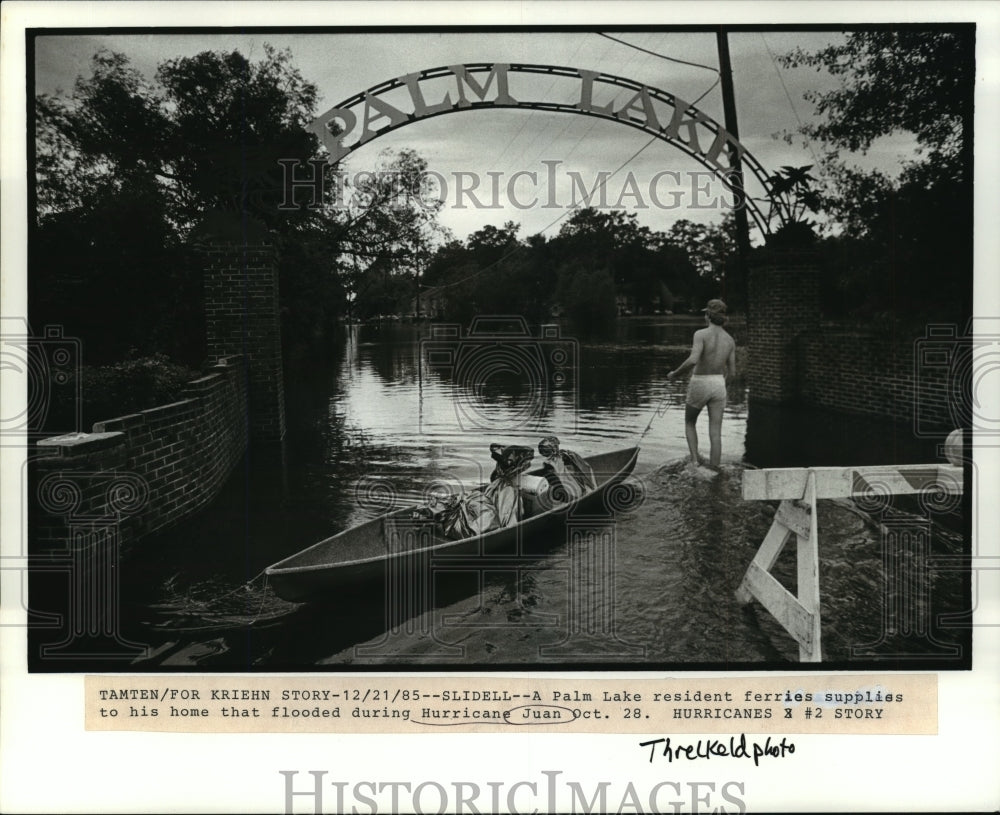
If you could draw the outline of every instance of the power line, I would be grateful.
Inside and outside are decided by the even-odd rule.
[[[573,155],[583,141],[597,125],[598,120],[595,119],[587,128],[574,144],[572,148],[564,155],[562,160],[565,161],[572,155]],[[623,63],[620,70],[623,77],[632,69],[627,68],[633,61],[635,57],[632,58]],[[609,104],[613,107],[619,99],[624,91],[624,89],[617,89]],[[560,133],[559,136],[569,128],[569,123]],[[652,53],[642,49],[637,49],[645,53]]]
[[[660,58],[666,60],[676,63],[706,69],[718,73],[718,69],[714,67],[688,61],[664,55],[659,53],[611,36],[602,32],[598,32],[599,36],[603,37],[626,46]]]
[[[491,264],[458,280],[443,284],[434,288],[449,288],[479,277],[526,247],[518,244]],[[654,135],[610,174],[600,178],[590,197],[604,186],[614,177],[659,139],[659,135]],[[688,106],[693,108],[719,85],[722,73],[717,69],[693,63],[684,63],[713,70],[716,75],[715,81]],[[566,208],[564,212],[535,234],[543,234],[582,206],[582,202]],[[648,54],[677,62],[684,62],[639,47],[604,34],[599,35],[634,48]],[[596,120],[580,137],[570,152],[571,154],[598,122]]]
[[[717,86],[721,80],[721,74],[717,68],[690,62],[670,57],[652,50],[639,46],[601,32],[597,32],[599,36],[624,45],[648,55],[674,62],[703,68],[713,71],[716,75],[716,80],[708,89],[696,98],[694,102],[690,103],[691,108],[695,106]],[[576,142],[567,157],[575,151],[583,140],[597,124],[596,120],[587,129]],[[633,158],[651,145],[658,138],[654,136]],[[612,101],[612,105],[621,94],[619,90]]]
[[[694,102],[690,103],[690,107],[694,107],[703,99],[713,90],[720,84],[721,80],[721,73],[716,78],[712,85],[704,92],[696,98]]]
[[[715,82],[691,104],[696,105],[718,85],[721,76],[718,69],[673,58],[641,46],[598,32],[594,32],[601,36],[613,42],[622,44],[644,54],[713,71],[717,77]],[[567,132],[574,123],[572,118],[547,142],[545,148],[538,152],[535,158],[541,155]],[[596,120],[590,124],[576,141],[570,151],[562,157],[563,161],[567,160],[579,147],[583,141],[597,125]],[[526,155],[532,148],[544,131],[538,131],[535,136],[521,151],[522,156]],[[623,75],[627,74],[627,66],[633,62],[634,58],[625,62],[620,69]],[[612,99],[611,104],[615,103],[621,95],[622,91],[618,89]],[[506,147],[501,155],[505,155],[513,144],[513,139]],[[611,45],[602,52],[601,59],[607,54]],[[517,134],[519,136],[527,123],[527,119]],[[500,162],[496,159],[493,166]],[[582,45],[577,48],[576,54],[580,49]]]
[[[534,160],[536,160],[571,127],[573,123],[572,117],[545,146],[535,154]],[[635,59],[635,55],[633,55],[622,64],[620,70],[623,75],[629,70],[628,67]],[[602,53],[597,62],[600,64],[609,51],[615,46],[609,44]],[[526,154],[534,145],[541,133],[540,131],[523,152]],[[579,144],[579,140],[570,151],[562,157],[563,161],[567,160]],[[615,103],[621,94],[621,90],[617,90],[612,100],[611,104]],[[596,123],[592,123],[586,132],[588,133]]]
[[[760,37],[771,60],[776,74],[783,89],[791,109],[799,125],[800,133],[804,127],[804,124],[798,113],[790,93],[787,87],[773,53],[762,32],[760,32]],[[813,157],[817,168],[821,170],[822,166],[810,140],[806,138],[805,143]]]
[[[595,191],[603,186],[655,142],[659,139],[659,135],[654,135],[641,147],[616,169],[606,177],[600,179]],[[689,107],[693,107],[712,91],[719,83],[721,79],[721,73],[709,88],[698,97]],[[568,207],[565,212],[540,231],[545,232],[580,206]]]
[[[659,135],[655,135],[606,177],[601,177],[591,193],[591,197],[622,170],[659,139]],[[433,288],[449,288],[475,278],[487,272],[508,258],[525,248],[519,244],[489,265],[458,280],[438,286]],[[543,234],[580,207],[582,203],[565,208],[564,212],[535,234]],[[721,74],[718,75],[714,83],[693,102],[690,107],[694,106],[717,86],[721,80]]]
[[[521,150],[521,157],[523,157],[528,151],[532,149],[542,134],[547,128],[547,124],[540,131],[536,132],[533,138]],[[605,47],[596,60],[597,64],[601,63],[614,46],[609,44]],[[586,38],[581,38],[580,43],[571,58],[571,61],[575,59],[586,42]],[[568,127],[568,123],[554,138],[550,140],[549,144],[553,143],[556,139],[560,138],[567,127]],[[538,111],[532,110],[524,123],[522,129]],[[560,77],[555,77],[549,89],[551,91]],[[499,158],[494,161],[494,167],[499,163]],[[510,166],[509,170],[518,162],[514,161]],[[506,154],[507,150],[506,147],[501,155]],[[513,142],[511,142],[508,147],[512,146]],[[522,162],[521,166],[524,166]]]
[[[502,159],[520,136],[529,122],[534,116],[537,110],[533,109],[524,120],[518,131],[503,150],[500,155],[495,158],[492,163],[492,167],[497,167],[500,163]],[[570,59],[571,64],[573,62],[584,44],[585,38],[581,37],[581,40]],[[545,97],[548,97],[560,77],[556,76],[553,80],[546,92]]]

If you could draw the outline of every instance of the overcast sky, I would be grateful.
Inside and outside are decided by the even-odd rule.
[[[445,65],[476,62],[522,62],[570,66],[619,75],[694,102],[715,83],[718,58],[715,34],[639,31],[612,34],[647,50],[707,67],[681,64],[616,43],[594,32],[551,33],[321,34],[47,36],[36,39],[37,92],[69,92],[78,74],[89,75],[91,56],[102,47],[125,53],[135,67],[151,78],[159,62],[208,50],[238,50],[251,59],[260,58],[264,42],[291,51],[294,64],[320,91],[319,113],[366,88],[409,72]],[[527,110],[496,110],[441,116],[409,125],[366,144],[347,159],[351,172],[372,167],[384,149],[414,148],[434,170],[452,182],[440,220],[460,238],[483,226],[513,220],[522,223],[521,235],[557,232],[570,200],[570,172],[577,172],[589,189],[601,171],[612,172],[650,141],[650,136],[627,126],[585,116]],[[783,165],[814,164],[811,150],[772,137],[777,131],[793,131],[812,116],[812,105],[802,98],[805,91],[833,87],[834,79],[810,69],[785,70],[771,58],[799,46],[812,50],[843,39],[842,33],[773,32],[729,34],[741,142],[771,171]],[[608,206],[620,202],[653,229],[666,229],[679,218],[705,222],[718,221],[725,210],[718,206],[695,208],[691,172],[705,169],[671,145],[656,141],[606,183]],[[859,163],[891,170],[912,154],[913,140],[902,136],[880,141]],[[458,201],[454,189],[455,172],[476,173],[483,181],[478,200],[491,204],[492,184],[497,184],[501,209],[479,209],[468,198]],[[546,77],[518,77],[517,82],[529,83],[535,97],[570,102],[579,86]],[[659,188],[661,202],[677,201],[676,207],[658,206],[649,193],[649,180],[664,169],[681,173],[680,199]],[[529,203],[533,187],[539,195],[538,205],[516,209],[507,199],[506,184],[517,171],[537,172],[538,183],[523,177],[515,193]],[[721,86],[717,86],[697,104],[708,115],[723,123]],[[553,203],[546,198],[545,173],[554,173],[558,191]],[[699,198],[709,203],[723,191],[717,184]],[[630,171],[640,198],[625,189]],[[623,90],[615,98],[623,102],[630,94]],[[542,162],[560,162],[549,170]],[[488,172],[501,174],[491,182]]]

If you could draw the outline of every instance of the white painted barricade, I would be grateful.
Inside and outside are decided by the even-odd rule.
[[[955,494],[963,492],[963,472],[960,466],[932,464],[876,467],[827,467],[750,470],[743,471],[743,500],[780,500],[771,526],[749,567],[736,593],[738,601],[745,604],[755,598],[799,644],[800,662],[819,662],[822,658],[819,571],[819,545],[816,502],[821,499],[857,497],[868,498],[933,491]],[[770,571],[792,535],[797,539],[797,598],[775,579]]]

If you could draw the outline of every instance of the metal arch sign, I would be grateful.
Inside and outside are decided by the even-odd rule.
[[[744,195],[736,171],[737,163],[753,174],[784,220],[780,199],[772,197],[769,176],[758,160],[728,131],[703,112],[671,93],[618,76],[579,68],[533,64],[503,63],[475,63],[434,68],[407,74],[379,84],[342,101],[314,120],[308,128],[320,138],[333,164],[379,136],[415,122],[448,113],[483,109],[514,108],[581,114],[611,120],[642,130],[683,151],[717,174],[726,186],[744,201],[756,224],[765,234],[769,232],[769,216],[763,213],[752,196]],[[517,99],[511,94],[511,74],[543,75],[566,80],[561,90],[571,101]],[[594,93],[604,86],[623,88],[633,92],[623,103],[597,103]]]

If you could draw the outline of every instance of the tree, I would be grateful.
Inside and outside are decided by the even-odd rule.
[[[437,215],[443,205],[440,200],[426,195],[426,161],[411,150],[402,150],[397,154],[383,150],[373,171],[361,174],[342,218],[337,222],[331,217],[331,233],[344,260],[345,286],[351,299],[359,304],[359,317],[406,310],[410,299],[416,295],[419,279],[433,256],[436,247],[451,236],[437,221]]]
[[[658,265],[655,250],[659,238],[647,227],[638,225],[636,214],[619,210],[604,211],[593,208],[580,208],[563,224],[557,237],[550,242],[557,267],[577,266],[588,269],[602,268],[611,274],[616,294],[629,298],[640,312],[650,311],[661,297],[659,284],[663,271]],[[560,291],[566,291],[566,286],[561,286]]]
[[[614,317],[622,299],[639,313],[675,308],[675,300],[688,303],[724,293],[730,258],[735,255],[734,221],[731,216],[720,225],[704,226],[680,221],[673,236],[640,226],[634,213],[585,208],[574,211],[554,238],[547,240],[541,235],[532,235],[522,242],[517,239],[518,225],[509,221],[501,227],[488,225],[470,235],[465,242],[451,241],[440,246],[429,262],[423,280],[428,287],[445,287],[447,319],[466,323],[475,313],[511,313],[525,316],[531,323],[549,319],[557,306],[582,328],[599,332],[608,328],[608,314]]]
[[[517,239],[519,224],[507,222],[500,227],[488,225],[469,235],[465,242],[451,241],[440,247],[429,264],[425,280],[429,287],[444,286],[446,319],[466,323],[477,313],[516,314],[535,324],[550,318],[555,281],[549,261],[546,241],[540,236],[533,236],[523,243]]]
[[[661,287],[661,305],[664,309],[680,313],[689,310],[694,301],[701,300],[704,283],[686,250],[665,239],[656,250],[656,266],[659,271],[657,282],[666,288],[671,297],[664,299]]]
[[[86,336],[88,348],[120,359],[134,346],[144,351],[183,351],[186,363],[200,364],[204,348],[195,341],[163,346],[182,331],[189,340],[200,335],[163,308],[166,302],[185,315],[198,315],[201,305],[197,261],[182,250],[193,229],[211,212],[221,210],[261,222],[271,231],[278,255],[285,350],[295,357],[326,332],[362,279],[391,275],[410,288],[442,234],[435,221],[441,203],[421,194],[427,165],[411,151],[384,155],[367,179],[362,179],[346,207],[336,200],[335,168],[325,166],[327,196],[318,208],[282,208],[284,189],[281,159],[304,161],[318,157],[318,139],[305,128],[315,117],[316,88],[293,66],[290,53],[265,45],[261,59],[252,62],[237,51],[204,53],[161,62],[152,81],[135,70],[124,55],[102,50],[93,57],[91,76],[79,78],[68,98],[38,95],[35,107],[36,190],[38,206],[31,243],[32,310],[47,316],[58,305],[95,336]],[[74,303],[55,303],[74,279],[83,280]],[[86,284],[107,279],[113,270],[116,298],[109,300],[106,289]],[[103,240],[102,231],[136,246],[135,256],[122,252],[117,241]],[[124,227],[145,212],[141,225]]]
[[[696,304],[714,297],[724,297],[732,308],[740,306],[742,286],[736,275],[737,266],[734,262],[737,254],[735,216],[730,210],[719,224],[700,224],[684,219],[675,222],[663,237],[663,246],[681,250],[690,261],[694,274],[682,267],[678,270],[681,276],[676,280],[680,291]]]
[[[114,361],[135,351],[148,354],[165,351],[197,366],[205,352],[199,263],[186,246],[187,235],[212,210],[226,210],[262,221],[280,236],[317,220],[316,213],[282,211],[278,158],[308,158],[316,152],[317,140],[303,128],[314,115],[316,91],[291,64],[290,54],[265,46],[263,58],[254,64],[237,52],[209,52],[161,63],[152,82],[135,70],[124,55],[103,50],[93,57],[90,76],[78,78],[69,97],[37,96],[35,109],[36,215],[30,243],[31,313],[51,321],[53,314],[66,315],[68,329],[84,339],[90,361]],[[74,291],[73,302],[60,302],[61,292]]]
[[[290,53],[264,45],[264,58],[253,64],[238,52],[208,52],[160,63],[155,84],[147,81],[130,65],[126,56],[102,49],[92,60],[92,76],[78,79],[70,99],[39,95],[36,107],[36,138],[39,215],[83,205],[83,191],[99,179],[111,185],[139,175],[155,180],[164,195],[172,222],[183,235],[209,210],[220,209],[251,214],[272,228],[302,217],[299,210],[279,210],[282,192],[279,158],[306,160],[317,153],[318,139],[305,129],[315,115],[316,89],[292,66]]]
[[[841,227],[846,237],[863,243],[864,251],[849,250],[840,239],[837,254],[861,262],[860,268],[830,269],[838,278],[827,287],[853,290],[845,295],[859,318],[882,314],[909,315],[916,324],[929,318],[964,320],[971,312],[972,252],[972,153],[971,124],[974,69],[974,36],[971,26],[853,31],[842,44],[829,46],[811,54],[798,49],[780,59],[785,66],[824,69],[841,80],[836,90],[806,93],[822,120],[802,126],[800,133],[824,147],[821,166],[826,185],[819,195],[819,206]],[[918,145],[913,159],[903,162],[897,174],[849,165],[840,151],[865,153],[879,138],[900,132],[912,133]]]
[[[841,80],[838,89],[806,92],[805,97],[824,118],[820,123],[804,125],[801,132],[811,139],[853,152],[865,152],[877,138],[901,131],[915,134],[924,162],[934,163],[941,173],[960,177],[965,171],[964,160],[972,145],[967,126],[971,116],[974,37],[970,26],[950,29],[909,28],[898,30],[881,29],[852,32],[843,44],[832,45],[811,54],[798,49],[778,59],[787,67],[805,66],[827,71]]]
[[[500,261],[517,250],[520,246],[517,236],[520,225],[512,221],[508,221],[501,227],[487,225],[469,236],[466,242],[466,246],[480,267],[484,268]]]
[[[421,287],[430,288],[441,285],[449,281],[455,269],[461,266],[467,266],[471,261],[468,250],[462,241],[453,238],[438,246],[428,262],[421,279]]]
[[[88,364],[118,361],[133,355],[163,352],[192,364],[200,364],[204,353],[204,319],[201,309],[201,278],[183,246],[174,241],[164,198],[148,177],[136,176],[112,182],[103,181],[87,192],[82,205],[66,212],[50,214],[29,242],[29,306],[32,323],[61,323],[71,335],[84,339],[84,355]]]

